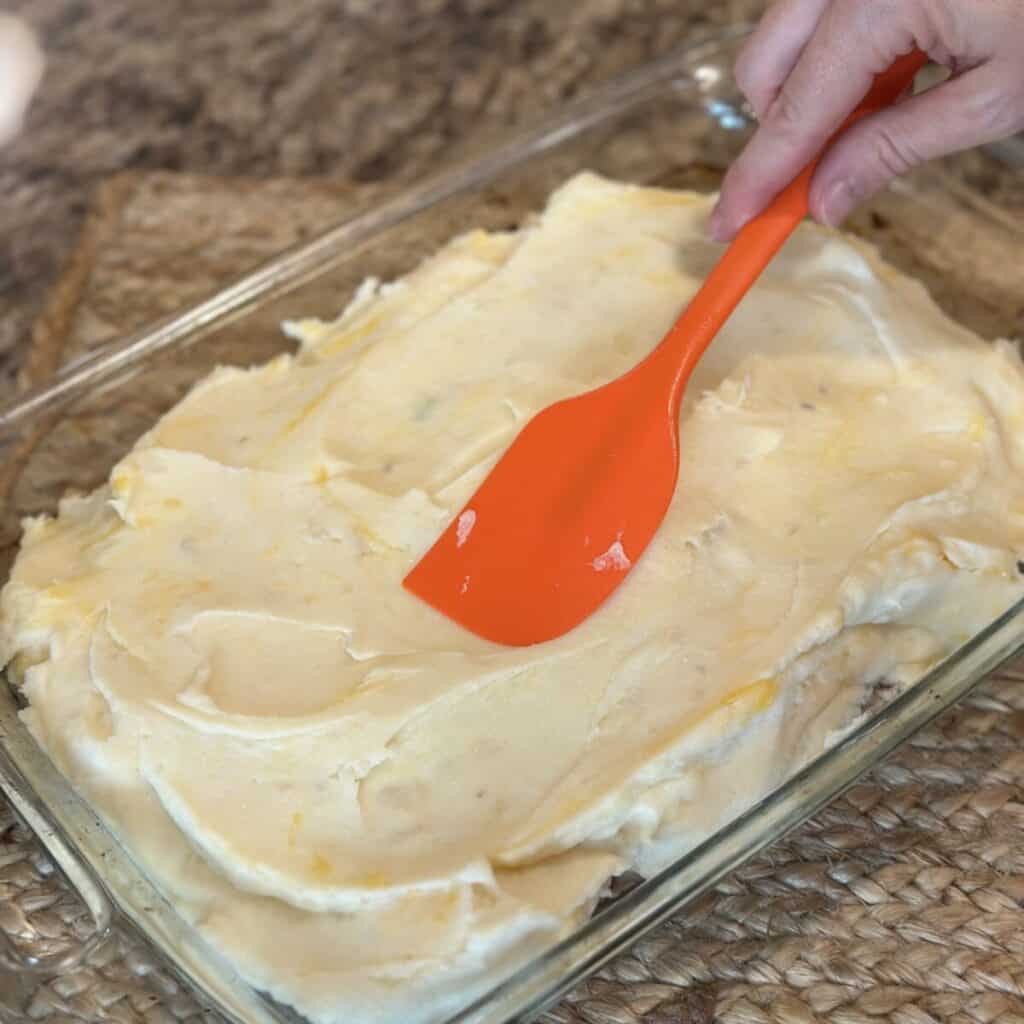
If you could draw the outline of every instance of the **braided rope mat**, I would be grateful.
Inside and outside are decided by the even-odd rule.
[[[888,1019],[904,1024],[1024,1024],[1024,664],[989,682],[798,831],[766,851],[584,984],[544,1017],[546,1024],[656,1024],[720,1021],[724,1024],[857,1024]],[[324,219],[368,198],[361,190],[311,182],[239,184],[221,179],[155,174],[121,178],[102,192],[84,239],[37,330],[36,348],[25,372],[40,379],[64,361],[195,296],[297,238]],[[127,935],[114,933],[76,970],[51,978],[0,970],[0,1021],[169,1023],[212,1019],[168,972]],[[0,928],[21,948],[43,956],[68,948],[90,932],[90,917],[9,810],[0,807]]]

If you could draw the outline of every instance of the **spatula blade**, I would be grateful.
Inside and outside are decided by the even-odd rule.
[[[527,424],[467,504],[404,580],[404,587],[445,615],[483,638],[507,645],[525,646],[553,639],[575,627],[603,604],[632,569],[656,531],[673,496],[678,465],[676,424],[661,411],[635,401],[628,383],[622,380],[547,408]],[[622,501],[622,495],[643,493],[643,501]]]

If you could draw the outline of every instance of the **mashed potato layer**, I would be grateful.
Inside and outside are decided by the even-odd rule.
[[[23,685],[33,734],[175,904],[249,981],[321,1024],[438,1021],[580,922],[617,872],[656,872],[768,791],[858,718],[876,682],[905,685],[1024,594],[1017,561],[1024,549],[1024,371],[1009,343],[985,344],[942,314],[920,286],[883,264],[867,246],[811,224],[800,227],[700,362],[682,410],[680,487],[660,533],[611,601],[562,639],[524,649],[500,648],[465,632],[408,594],[399,584],[535,410],[618,376],[656,344],[720,251],[703,237],[709,197],[623,185],[582,173],[557,190],[541,216],[515,233],[462,235],[404,279],[385,286],[369,281],[339,320],[288,323],[300,351],[252,370],[217,369],[137,443],[97,493],[64,500],[57,517],[32,520],[2,603],[2,653]]]

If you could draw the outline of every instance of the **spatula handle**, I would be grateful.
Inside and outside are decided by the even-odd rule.
[[[730,314],[792,232],[808,212],[810,182],[822,154],[819,154],[764,210],[741,229],[658,349],[672,351],[678,361],[680,380],[684,384],[690,370]],[[912,82],[915,75],[926,62],[925,54],[915,50],[896,61],[887,71],[877,76],[869,92],[845,121],[833,139],[849,128],[855,121],[894,102]]]

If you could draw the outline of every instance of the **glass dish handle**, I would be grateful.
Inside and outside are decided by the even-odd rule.
[[[39,802],[28,796],[29,789],[21,772],[15,767],[3,742],[6,738],[0,729],[0,789],[17,815],[43,846],[49,856],[89,911],[94,923],[93,933],[67,950],[49,955],[35,956],[22,950],[6,932],[0,929],[0,969],[52,974],[74,970],[110,935],[114,914],[113,907],[105,890],[90,867],[78,856],[64,836],[61,829]]]

